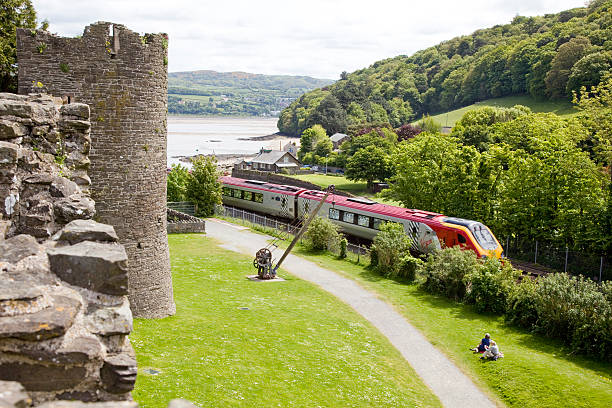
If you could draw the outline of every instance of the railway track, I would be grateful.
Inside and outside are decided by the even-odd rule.
[[[558,271],[556,271],[541,265],[536,264],[524,261],[517,260],[510,258],[508,258],[514,268],[523,271],[523,274],[533,277],[537,277],[546,275],[550,273],[554,273]]]

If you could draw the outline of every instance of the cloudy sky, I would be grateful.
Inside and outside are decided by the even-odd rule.
[[[81,35],[85,26],[96,21],[108,21],[123,24],[137,32],[167,32],[170,38],[169,67],[170,72],[204,69],[272,74],[306,75],[315,77],[337,79],[342,71],[350,72],[368,66],[378,60],[402,54],[409,54],[455,36],[469,34],[477,29],[510,22],[516,14],[527,16],[556,12],[571,8],[584,6],[586,0],[436,0],[422,1],[398,0],[198,0],[32,0],[40,20],[47,19],[50,23],[49,31],[66,36]]]

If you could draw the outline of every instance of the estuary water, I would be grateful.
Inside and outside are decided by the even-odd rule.
[[[179,163],[179,156],[192,156],[198,154],[253,154],[257,152],[263,147],[269,147],[272,141],[268,140],[255,141],[239,140],[239,138],[245,138],[270,135],[278,132],[277,124],[278,118],[240,117],[194,117],[168,116],[168,146],[167,153],[168,166],[175,163]],[[276,149],[280,143],[276,140]]]

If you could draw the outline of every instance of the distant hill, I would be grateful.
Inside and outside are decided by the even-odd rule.
[[[266,75],[241,72],[219,72],[207,70],[168,73],[168,113],[173,114],[223,115],[272,116],[276,115],[298,97],[306,92],[332,84],[333,80],[312,78],[306,76]]]
[[[521,95],[528,95],[537,100],[570,102],[572,91],[598,84],[603,76],[612,72],[612,0],[590,0],[587,6],[541,16],[516,16],[510,23],[478,30],[471,34],[454,38],[408,56],[404,55],[379,61],[368,67],[349,74],[343,73],[341,79],[332,85],[306,93],[282,112],[278,125],[279,131],[292,135],[300,135],[304,129],[320,123],[329,134],[346,131],[351,126],[366,123],[390,123],[394,128],[419,118],[425,114],[435,115],[489,99]]]

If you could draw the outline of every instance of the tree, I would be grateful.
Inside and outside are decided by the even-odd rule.
[[[408,140],[413,138],[417,135],[421,133],[422,131],[421,129],[411,124],[406,124],[394,130],[397,135],[399,141]]]
[[[546,75],[545,81],[547,90],[552,98],[561,98],[567,95],[566,90],[566,86],[571,73],[571,70],[575,63],[582,58],[591,44],[588,38],[582,37],[576,37],[561,45],[552,61],[550,70]]]
[[[22,27],[32,29],[36,29],[36,14],[30,0],[3,0],[0,4],[0,92],[15,92],[17,88],[16,33],[16,28]]]
[[[411,242],[405,232],[402,224],[391,222],[385,222],[380,226],[380,230],[374,238],[373,243],[374,250],[378,258],[377,268],[379,272],[385,275],[395,275],[400,265],[400,261],[405,255],[409,253]]]
[[[309,250],[316,251],[328,250],[332,251],[338,249],[341,237],[338,231],[338,226],[332,223],[329,219],[316,216],[309,225],[304,236],[304,244]]]
[[[186,190],[186,198],[197,205],[196,215],[202,217],[206,217],[214,215],[215,205],[221,204],[221,184],[219,181],[219,175],[216,164],[216,158],[208,156],[198,156],[192,160],[193,167],[188,182]]]
[[[332,135],[336,133],[346,131],[347,123],[346,113],[334,95],[330,94],[329,93],[313,111],[309,119],[310,124],[320,124],[327,132],[327,134]]]
[[[349,125],[353,125],[365,123],[367,119],[366,115],[363,109],[359,104],[355,102],[351,102],[348,107],[347,112],[347,120]]]
[[[598,85],[602,77],[612,73],[612,52],[608,51],[609,52],[599,52],[587,55],[579,60],[572,68],[566,87],[567,94],[571,94],[574,92],[579,92],[581,87],[585,87],[588,89],[593,86]]]
[[[392,167],[389,160],[389,155],[381,148],[374,146],[369,146],[359,150],[351,157],[347,161],[345,172],[346,178],[350,180],[365,180],[370,189],[374,180],[384,180],[392,175]]]
[[[301,136],[300,143],[300,147],[298,151],[298,159],[303,162],[311,163],[305,160],[306,155],[309,153],[314,153],[319,143],[324,140],[329,140],[326,133],[325,129],[320,125],[315,125],[303,131]]]
[[[170,202],[174,202],[183,201],[186,199],[186,195],[187,185],[189,181],[189,173],[188,169],[180,164],[172,164],[172,170],[168,173],[167,180],[167,200]]]

